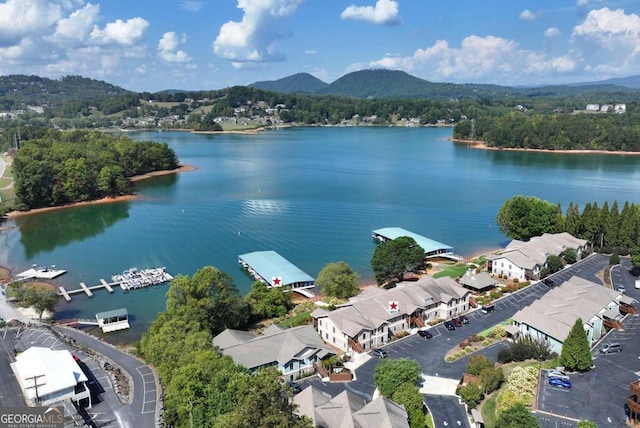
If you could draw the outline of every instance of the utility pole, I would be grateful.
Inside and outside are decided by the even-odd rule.
[[[36,403],[40,403],[40,398],[38,392],[38,388],[39,386],[43,386],[47,383],[46,382],[39,384],[38,385],[37,378],[45,377],[45,375],[34,375],[34,376],[26,378],[25,377],[25,381],[29,380],[33,380],[33,386],[24,387],[26,388],[24,389],[29,389],[33,388],[35,389],[36,399]]]

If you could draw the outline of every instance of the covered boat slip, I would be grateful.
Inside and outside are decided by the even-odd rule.
[[[123,308],[99,313],[96,314],[96,318],[100,327],[104,333],[112,332],[130,328],[128,320],[128,314],[127,309]]]
[[[462,257],[453,253],[453,248],[447,245],[399,227],[388,227],[375,230],[372,233],[372,237],[379,242],[385,242],[404,236],[410,237],[414,239],[418,245],[424,249],[426,258],[434,258],[439,257],[446,258],[458,261],[463,259]]]
[[[269,287],[279,287],[286,286],[296,290],[308,288],[313,288],[316,280],[304,272],[274,251],[258,251],[238,256],[238,263],[250,274],[253,279],[264,282]]]

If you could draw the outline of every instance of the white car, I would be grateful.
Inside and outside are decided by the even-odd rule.
[[[560,370],[552,369],[551,370],[547,370],[546,375],[547,378],[558,378],[569,382],[570,378],[567,374]]]

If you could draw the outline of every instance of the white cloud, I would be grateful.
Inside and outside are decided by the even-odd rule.
[[[350,5],[340,15],[341,19],[347,19],[367,21],[376,24],[389,25],[397,25],[401,23],[399,12],[398,2],[393,0],[377,0],[375,6],[360,6]]]
[[[69,9],[69,1],[27,0],[8,0],[0,5],[0,47],[15,46],[25,37],[32,37],[50,33],[52,28],[55,24],[63,15],[65,11]]]
[[[481,37],[473,35],[465,38],[459,47],[451,47],[447,41],[439,40],[430,47],[416,50],[411,56],[388,56],[369,63],[368,67],[380,67],[403,70],[410,73],[423,76],[431,81],[474,82],[480,81],[500,84],[519,84],[524,81],[543,80],[548,78],[549,73],[565,72],[575,68],[575,63],[570,57],[558,57],[548,58],[543,54],[520,49],[515,41],[492,36]]]
[[[46,38],[57,45],[66,47],[77,46],[87,39],[92,30],[94,24],[99,18],[99,6],[88,3],[83,8],[73,12],[68,18],[62,18],[57,21],[55,31],[51,36]]]
[[[596,10],[590,10],[583,23],[574,27],[571,37],[571,42],[576,52],[579,53],[583,69],[602,74],[625,75],[631,70],[638,69],[640,65],[640,16],[633,14],[627,14],[621,9],[612,10],[608,8],[604,8]]]
[[[548,27],[544,32],[544,36],[547,38],[554,38],[559,37],[561,33],[559,29],[556,27]]]
[[[587,7],[589,5],[589,1],[587,0],[577,0],[576,5],[581,8]]]
[[[305,55],[316,55],[317,53],[317,51],[312,49],[306,49],[304,52]]]
[[[130,46],[135,44],[140,41],[149,24],[145,19],[137,17],[123,21],[119,19],[106,25],[102,31],[96,24],[90,34],[91,41],[100,44],[116,44]]]
[[[186,43],[187,39],[186,35],[184,34],[179,38],[175,32],[165,32],[158,44],[157,51],[160,58],[167,62],[176,63],[186,63],[192,60],[187,53],[179,49],[180,45]]]
[[[519,16],[519,19],[524,20],[529,20],[529,21],[537,19],[538,17],[536,14],[531,11],[527,9],[526,9],[522,11]]]
[[[196,13],[200,11],[204,6],[204,2],[202,1],[190,0],[182,0],[180,3],[180,7],[185,10],[191,12]]]
[[[234,61],[233,67],[239,68],[239,63],[246,62],[259,62],[280,61],[285,59],[284,55],[278,52],[274,43],[277,40],[285,38],[287,34],[283,29],[283,21],[295,13],[298,7],[305,0],[238,0],[238,8],[244,11],[241,22],[230,21],[222,25],[218,35],[213,44],[214,53],[223,58]]]

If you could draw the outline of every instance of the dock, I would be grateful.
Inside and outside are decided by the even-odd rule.
[[[32,268],[29,269],[17,274],[15,279],[18,281],[24,281],[30,279],[53,279],[67,272],[66,270],[58,269],[57,270],[55,264],[50,267],[33,265]]]
[[[85,293],[89,298],[93,297],[93,291],[101,289],[106,289],[109,293],[113,293],[115,287],[119,287],[125,292],[131,290],[147,287],[153,285],[157,285],[171,281],[174,277],[166,272],[164,268],[143,269],[139,271],[135,268],[131,268],[121,275],[113,275],[112,282],[108,282],[104,279],[100,279],[98,285],[91,286],[87,286],[84,282],[80,282],[80,288],[73,290],[67,290],[62,286],[58,286],[59,294],[68,302],[70,302],[73,294]]]

